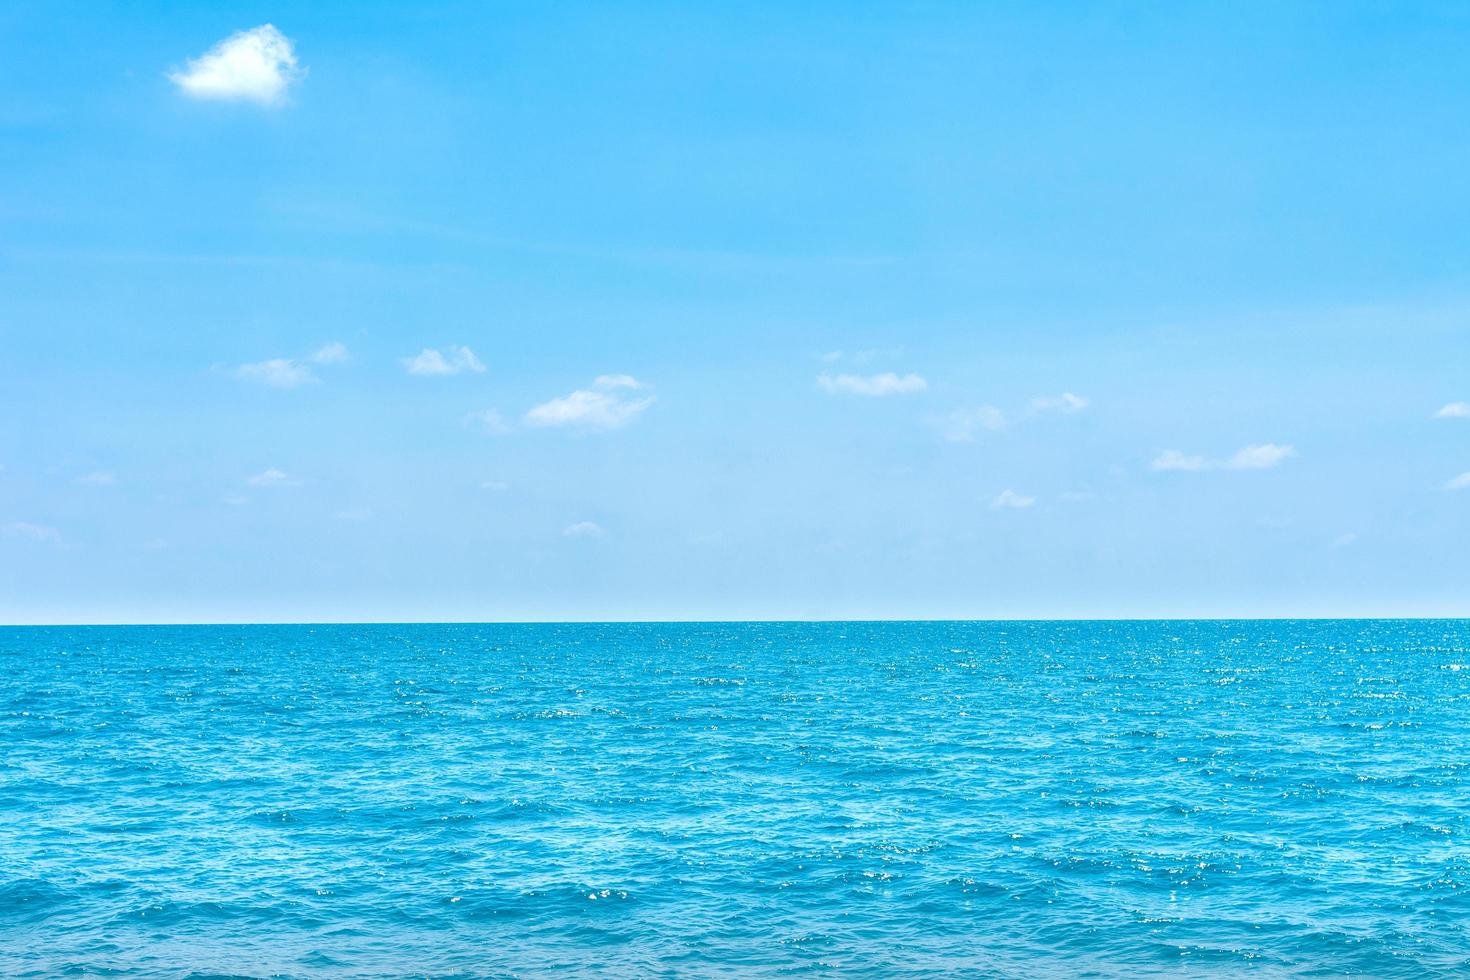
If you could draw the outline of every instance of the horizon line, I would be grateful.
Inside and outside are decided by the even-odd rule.
[[[146,622],[109,622],[95,621],[0,623],[0,629],[133,628],[140,629],[167,627],[342,627],[365,626],[616,626],[715,625],[1016,624],[1151,623],[1316,622],[1470,622],[1470,615],[1439,615],[1386,615],[1332,616],[1324,615],[1218,616],[1014,617],[962,618],[951,617],[809,618],[762,618],[614,619],[382,620],[321,620],[195,621],[173,620]]]

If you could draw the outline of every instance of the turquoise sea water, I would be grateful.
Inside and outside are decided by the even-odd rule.
[[[1464,621],[331,626],[0,629],[0,975],[537,975],[557,969],[608,975],[763,975],[828,971],[848,975],[1466,975],[1470,964],[1470,622]]]

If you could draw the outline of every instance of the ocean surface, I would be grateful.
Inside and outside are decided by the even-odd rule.
[[[825,972],[848,976],[1467,976],[1470,958],[1470,621],[937,623],[0,628],[0,975],[239,976],[770,976]]]

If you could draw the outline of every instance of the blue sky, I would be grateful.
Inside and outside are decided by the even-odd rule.
[[[1470,34],[1470,13],[1454,4],[77,4],[14,2],[0,13],[0,622],[1470,614]]]

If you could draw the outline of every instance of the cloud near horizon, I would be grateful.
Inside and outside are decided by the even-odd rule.
[[[345,345],[334,341],[323,346],[310,356],[310,360],[318,364],[333,364],[342,362],[348,359],[349,353]]]
[[[294,358],[274,358],[261,361],[243,364],[234,369],[233,373],[236,378],[249,382],[278,388],[289,389],[312,383],[319,380],[308,365]],[[345,345],[334,341],[323,346],[308,356],[306,360],[319,365],[338,364],[348,359],[349,353]]]
[[[478,429],[489,435],[502,435],[511,432],[511,426],[505,420],[498,410],[492,408],[470,412],[464,418],[464,424]]]
[[[318,380],[308,367],[288,358],[276,358],[263,361],[243,364],[236,368],[233,373],[238,379],[267,386],[288,389],[311,383]]]
[[[601,526],[591,521],[582,521],[570,525],[563,529],[562,534],[566,537],[601,537],[606,533]]]
[[[289,87],[306,74],[305,69],[299,67],[292,42],[270,23],[252,29],[238,32],[221,41],[200,57],[188,61],[185,70],[171,72],[168,77],[187,97],[204,100],[246,101],[265,106],[280,106]]]
[[[60,533],[56,528],[25,521],[12,521],[0,526],[0,536],[8,538],[58,544],[62,541]]]
[[[630,397],[628,393],[646,387],[629,374],[600,375],[589,389],[580,389],[538,405],[526,412],[523,418],[526,424],[535,427],[551,427],[566,426],[605,431],[619,428],[629,423],[654,403],[654,396]]]
[[[1033,399],[1030,406],[1032,411],[1038,413],[1051,411],[1070,414],[1083,410],[1090,404],[1089,399],[1070,392],[1065,392],[1056,396],[1044,396]]]
[[[1435,418],[1470,418],[1470,402],[1459,401],[1449,403],[1441,407],[1434,415]]]
[[[931,420],[944,439],[953,442],[972,442],[980,432],[997,432],[1006,426],[1005,414],[995,406],[985,405],[974,408],[957,409],[945,415]]]
[[[443,353],[437,349],[425,348],[417,355],[403,360],[406,369],[410,374],[424,376],[440,376],[455,375],[465,372],[482,373],[487,370],[469,347],[450,344]]]
[[[817,379],[818,386],[829,394],[850,394],[871,397],[880,397],[921,392],[929,386],[924,378],[914,373],[901,375],[891,372],[864,376],[849,374],[832,375],[824,371]]]
[[[1150,464],[1153,471],[1169,471],[1198,472],[1210,470],[1252,470],[1272,468],[1296,454],[1294,447],[1288,444],[1263,443],[1244,446],[1230,457],[1225,459],[1213,459],[1198,455],[1185,454],[1177,450],[1166,450],[1158,454]]]
[[[989,505],[991,510],[1010,509],[1025,509],[1033,506],[1036,501],[1036,497],[1021,494],[1008,487],[992,499]]]
[[[246,481],[250,486],[264,488],[294,486],[299,485],[300,480],[291,477],[283,471],[272,467],[250,477]]]

